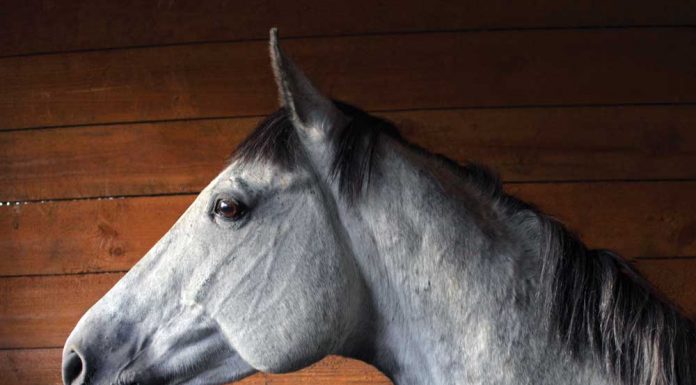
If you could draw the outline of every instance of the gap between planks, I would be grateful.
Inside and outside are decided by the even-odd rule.
[[[677,24],[673,25],[667,24],[646,24],[644,25],[597,25],[585,26],[581,25],[571,26],[554,26],[532,27],[515,26],[505,27],[479,28],[431,29],[416,29],[404,31],[390,31],[355,33],[334,33],[306,35],[301,34],[282,36],[279,38],[284,41],[297,40],[306,40],[330,38],[334,39],[364,37],[397,36],[427,34],[452,33],[485,33],[508,32],[588,30],[667,29],[690,29],[696,26],[687,24]],[[67,54],[76,54],[109,51],[128,50],[151,49],[170,47],[227,44],[268,41],[268,37],[255,37],[253,38],[225,39],[214,40],[186,41],[171,43],[132,45],[52,51],[41,51],[8,55],[0,55],[0,60],[6,59]]]

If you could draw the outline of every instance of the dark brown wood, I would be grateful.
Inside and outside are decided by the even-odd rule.
[[[359,361],[335,356],[330,356],[308,368],[296,372],[282,375],[274,374],[257,374],[234,384],[241,385],[267,385],[271,384],[286,385],[309,385],[314,384],[321,385],[329,384],[344,385],[373,384],[384,385],[392,383],[374,367]],[[61,378],[61,349],[57,348],[50,349],[10,350],[0,351],[0,385],[63,385]]]
[[[62,349],[56,348],[50,349],[12,350],[0,351],[0,384],[5,385],[27,384],[28,385],[64,385],[61,379],[61,357]]]
[[[405,137],[432,151],[441,153],[458,161],[474,160],[498,170],[505,181],[621,180],[696,179],[696,110],[695,106],[643,106],[639,107],[487,109],[395,112],[379,114],[397,123]],[[259,118],[240,118],[196,121],[80,127],[65,129],[30,130],[0,133],[0,201],[156,194],[199,191],[220,171],[232,150],[258,122]]]
[[[692,316],[696,316],[696,104],[696,29],[658,27],[696,25],[696,3],[690,0],[593,2],[564,0],[524,3],[499,0],[447,1],[266,1],[254,5],[238,1],[88,1],[0,0],[0,202],[68,198],[198,192],[224,165],[227,155],[264,115],[277,108],[275,89],[270,73],[265,40],[270,26],[279,26],[285,48],[323,89],[332,95],[395,119],[407,138],[459,161],[474,159],[497,168],[508,183],[507,189],[568,223],[590,246],[612,248],[627,256],[648,279]],[[60,347],[79,317],[149,249],[194,199],[192,195],[0,205],[0,384],[60,384]],[[355,361],[331,357],[304,371],[289,375],[255,375],[242,384],[390,384],[376,369]],[[29,128],[84,125],[81,127],[23,130]],[[59,51],[79,51],[45,55],[31,55]]]
[[[561,220],[572,230],[576,231],[587,245],[593,248],[611,249],[629,258],[679,256],[696,257],[696,202],[693,198],[696,194],[696,182],[642,182],[640,183],[610,183],[528,184],[510,185],[506,188],[511,193],[537,205],[545,212]]]
[[[155,194],[199,191],[223,169],[232,150],[251,130],[259,122],[257,118],[235,119],[87,127],[7,132],[0,132],[0,201],[15,201],[45,199]]]
[[[564,105],[654,103],[696,103],[696,30],[689,28],[659,28],[654,29],[542,30],[465,33],[438,33],[299,39],[284,42],[285,48],[320,86],[330,94],[372,110],[451,108],[478,106]],[[0,125],[1,129],[207,117],[264,115],[276,108],[277,98],[269,67],[266,41],[103,51],[0,59]]]
[[[689,258],[687,259],[674,259],[661,262],[654,260],[638,260],[634,264],[637,268],[654,286],[658,291],[664,293],[667,297],[673,301],[688,315],[696,321],[696,278],[696,258]]]
[[[193,200],[193,195],[169,197],[53,202],[0,207],[0,227],[5,235],[0,238],[0,270],[2,275],[50,274],[128,270],[170,228]]]
[[[252,3],[244,1],[207,1],[181,0],[173,2],[161,2],[130,0],[115,2],[104,0],[93,1],[81,0],[49,2],[38,0],[13,1],[3,0],[0,4],[3,11],[0,15],[0,56],[31,53],[147,45],[171,44],[202,41],[264,39],[270,26],[278,26],[284,36],[315,36],[418,31],[439,31],[465,29],[620,26],[643,25],[692,25],[696,23],[696,6],[689,0],[671,0],[660,2],[619,0],[610,2],[576,1],[564,0],[558,1],[510,2],[502,0],[480,0],[461,2],[436,0],[425,2],[415,0],[401,1],[322,1],[300,0],[291,2],[276,0]]]
[[[108,200],[89,200],[25,204],[0,207],[0,241],[0,275],[52,274],[127,270],[166,232],[193,199],[192,195],[182,196],[148,197]],[[696,182],[669,182],[643,183],[621,183],[515,184],[506,186],[508,190],[524,199],[534,202],[575,229],[590,246],[613,249],[630,258],[649,257],[696,256]]]
[[[61,347],[68,336],[70,331],[84,312],[108,291],[123,274],[117,273],[61,276],[0,278],[0,348],[39,347]]]
[[[123,275],[120,273],[55,276],[0,278],[0,348],[60,347],[82,314],[108,290]],[[691,316],[696,316],[696,280],[692,279],[696,271],[696,259],[656,259],[640,261],[637,266],[666,296],[677,303]]]

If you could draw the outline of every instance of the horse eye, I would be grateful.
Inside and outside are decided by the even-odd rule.
[[[214,209],[215,214],[225,219],[234,220],[238,219],[242,217],[245,211],[245,209],[243,205],[231,199],[219,199],[216,203]]]

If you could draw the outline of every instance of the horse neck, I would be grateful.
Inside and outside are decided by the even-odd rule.
[[[549,346],[540,325],[538,314],[527,311],[534,291],[534,277],[541,262],[525,254],[528,248],[505,223],[507,219],[486,196],[465,180],[451,167],[432,157],[397,143],[388,142],[378,150],[378,163],[374,165],[370,188],[356,208],[342,210],[357,259],[372,297],[371,337],[355,356],[374,364],[398,384],[464,383],[473,384],[545,384],[604,383],[592,368],[577,364],[563,350]]]

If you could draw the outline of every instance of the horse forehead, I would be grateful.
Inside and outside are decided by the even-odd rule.
[[[245,185],[254,188],[260,188],[283,189],[298,181],[305,181],[310,177],[310,173],[302,168],[298,167],[292,170],[288,170],[273,164],[266,162],[257,162],[251,163],[234,161],[221,176],[234,184],[239,185]]]

